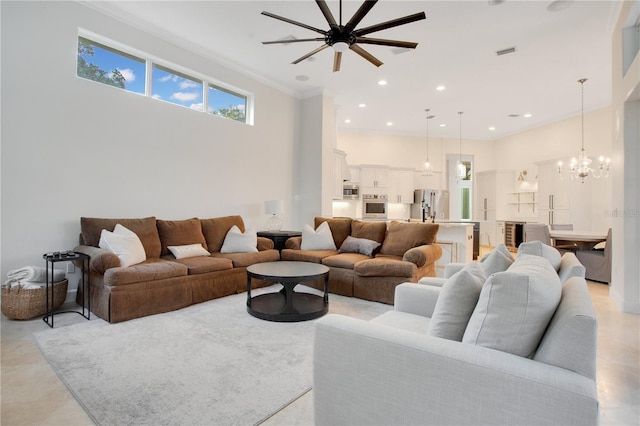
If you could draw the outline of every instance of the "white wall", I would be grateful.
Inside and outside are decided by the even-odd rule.
[[[43,265],[41,254],[48,251],[72,249],[78,242],[80,216],[115,217],[140,217],[154,215],[164,220],[241,214],[247,225],[262,229],[267,218],[264,213],[263,200],[285,199],[284,227],[289,228],[293,222],[293,167],[301,105],[299,100],[215,63],[99,13],[76,2],[2,2],[2,113],[1,204],[2,242],[1,276],[5,277],[8,270],[27,265]],[[255,93],[255,125],[251,126],[215,117],[75,77],[78,26],[248,91]]]

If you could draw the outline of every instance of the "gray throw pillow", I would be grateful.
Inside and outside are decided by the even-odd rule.
[[[374,251],[378,248],[381,244],[375,241],[368,239],[362,238],[358,238],[347,236],[339,250],[340,253],[358,253],[363,254],[368,256],[372,256]]]
[[[462,341],[465,330],[476,305],[486,278],[483,268],[476,263],[470,263],[461,270],[453,275],[445,282],[439,295],[428,328],[428,335],[458,341]]]
[[[520,255],[507,271],[493,274],[487,280],[482,289],[478,302],[465,331],[462,342],[495,349],[525,357],[532,357],[560,301],[561,293],[561,284],[560,279],[547,260],[538,256]]]
[[[481,258],[480,263],[484,270],[487,276],[497,272],[502,272],[508,269],[514,261],[513,257],[504,244],[499,244],[493,250],[483,257]]]
[[[525,254],[539,256],[544,258],[548,260],[555,270],[558,271],[560,267],[561,263],[561,255],[559,251],[555,248],[551,246],[545,244],[540,241],[531,241],[529,242],[525,242],[520,244],[518,248],[518,255]]]

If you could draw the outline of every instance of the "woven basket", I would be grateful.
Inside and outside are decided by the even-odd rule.
[[[1,296],[2,294],[1,305],[2,313],[7,317],[12,319],[23,320],[29,319],[43,315],[47,312],[46,305],[46,288],[30,289],[16,289],[2,288]],[[57,283],[53,284],[53,309],[60,307],[64,302],[66,298],[68,285],[68,280],[65,279]]]

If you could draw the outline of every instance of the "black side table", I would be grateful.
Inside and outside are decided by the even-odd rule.
[[[82,253],[63,253],[47,253],[42,255],[45,260],[45,266],[47,271],[46,276],[46,313],[42,320],[53,329],[54,325],[54,315],[64,313],[76,313],[81,315],[88,320],[90,320],[90,276],[85,281],[85,272],[89,272],[89,266],[90,256]],[[61,311],[53,312],[54,286],[53,287],[54,267],[55,263],[71,261],[76,261],[81,260],[82,262],[80,267],[82,275],[81,283],[83,291],[82,306],[82,311]],[[87,302],[85,307],[85,299]]]
[[[303,234],[299,231],[257,231],[257,236],[271,239],[274,243],[274,248],[280,251],[285,248],[285,244],[287,239],[293,237],[301,236]]]

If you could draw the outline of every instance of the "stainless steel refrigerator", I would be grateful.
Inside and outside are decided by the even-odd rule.
[[[449,192],[445,190],[423,189],[418,189],[414,191],[414,202],[411,206],[411,219],[419,219],[423,221],[429,222],[449,219]]]

